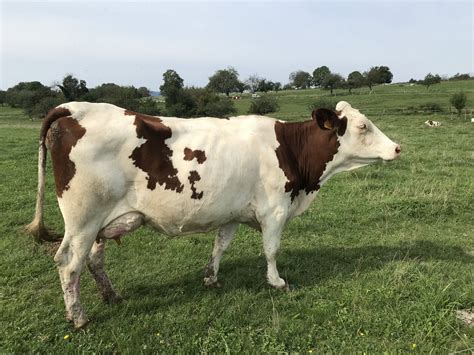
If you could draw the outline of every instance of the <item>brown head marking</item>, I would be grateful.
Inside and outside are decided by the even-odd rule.
[[[201,150],[190,150],[192,149],[186,147],[184,150],[184,160],[190,161],[195,158],[197,159],[198,164],[202,164],[207,159],[205,153],[205,151]]]
[[[171,128],[163,124],[160,118],[141,114],[126,110],[124,115],[135,115],[134,125],[136,126],[137,137],[142,138],[147,141],[140,146],[135,148],[129,157],[135,162],[133,164],[148,174],[147,178],[148,182],[146,187],[154,191],[157,183],[165,188],[179,193],[183,191],[184,186],[180,181],[177,175],[178,171],[173,165],[171,159],[173,152],[164,141],[172,136]]]
[[[338,149],[339,143],[337,139],[337,135],[342,136],[346,130],[347,118],[339,119],[334,112],[324,109],[319,109],[312,112],[313,120],[303,122],[283,123],[279,121],[275,122],[275,128],[276,138],[280,145],[278,147],[275,152],[280,166],[288,180],[285,185],[285,192],[291,192],[291,201],[298,195],[300,190],[305,190],[307,194],[320,188],[320,179],[325,169],[328,162],[332,160]]]

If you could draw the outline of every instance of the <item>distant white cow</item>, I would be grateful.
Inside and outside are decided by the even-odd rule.
[[[430,127],[437,127],[441,126],[441,122],[438,121],[428,120],[426,122],[425,120],[425,125],[429,126]]]
[[[51,152],[58,203],[64,220],[65,235],[54,259],[58,267],[68,317],[78,329],[88,322],[80,300],[79,281],[83,266],[87,264],[106,302],[114,302],[120,299],[104,270],[104,240],[118,238],[146,224],[169,236],[218,230],[211,258],[205,270],[205,285],[216,285],[221,256],[235,235],[239,224],[246,224],[262,232],[264,252],[267,260],[267,279],[272,286],[285,289],[289,284],[279,276],[275,259],[283,229],[291,219],[308,209],[323,184],[336,173],[361,167],[380,160],[395,160],[402,150],[361,113],[345,102],[339,102],[335,112],[325,109],[313,110],[311,121],[287,122],[259,116],[232,117],[228,119],[207,118],[189,119],[150,116],[128,111],[113,105],[73,102],[57,106],[44,120],[40,135],[38,171],[39,179],[35,218],[27,229],[39,239],[48,236],[43,221],[46,148]]]

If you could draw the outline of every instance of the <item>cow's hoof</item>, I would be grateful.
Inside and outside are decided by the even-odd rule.
[[[210,277],[204,277],[203,281],[205,286],[208,287],[221,287],[221,286],[217,280],[217,277],[213,276],[208,276]]]
[[[108,294],[103,296],[103,301],[108,304],[117,304],[122,302],[123,300],[123,299],[119,294],[115,293],[111,294]]]
[[[205,286],[208,288],[220,288],[222,287],[221,283],[220,283],[216,280],[215,282],[211,283],[206,283],[205,281]]]
[[[278,288],[283,291],[285,292],[289,292],[293,290],[295,288],[291,285],[286,281],[285,280],[285,284],[283,286],[279,287]]]
[[[89,322],[90,321],[86,318],[79,318],[79,319],[74,321],[74,326],[75,330],[79,330],[84,328]]]

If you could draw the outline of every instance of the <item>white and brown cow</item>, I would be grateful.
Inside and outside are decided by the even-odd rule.
[[[107,104],[73,102],[57,106],[45,119],[40,134],[38,171],[39,177],[35,219],[27,229],[39,239],[48,238],[43,222],[43,211],[46,147],[51,151],[58,203],[66,225],[64,237],[54,259],[58,266],[68,317],[79,328],[88,322],[79,299],[79,278],[85,263],[93,275],[105,301],[112,302],[120,299],[104,270],[104,240],[117,238],[147,223],[166,235],[180,235],[218,229],[211,259],[205,270],[205,285],[216,285],[221,256],[233,238],[240,222],[262,231],[264,252],[268,263],[267,278],[273,287],[287,288],[287,283],[278,274],[275,258],[283,228],[294,217],[304,212],[315,198],[321,185],[336,173],[357,168],[379,160],[392,160],[400,156],[400,146],[390,140],[365,116],[345,102],[339,102],[335,112],[325,109],[314,110],[310,121],[288,123],[266,117],[244,116],[227,119],[207,118],[187,119],[147,116]]]

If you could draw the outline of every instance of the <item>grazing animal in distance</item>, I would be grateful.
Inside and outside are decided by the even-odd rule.
[[[168,117],[155,117],[133,112],[105,103],[70,102],[54,108],[44,120],[39,139],[38,185],[35,218],[26,229],[39,240],[48,238],[48,232],[43,221],[44,187],[47,149],[51,153],[57,199],[64,221],[65,233],[54,259],[57,265],[64,296],[67,319],[72,320],[77,329],[89,322],[80,301],[79,282],[84,265],[90,270],[106,303],[121,300],[104,269],[104,242],[108,239],[116,239],[146,224],[169,236],[218,230],[210,260],[205,269],[204,283],[209,286],[216,285],[220,260],[242,222],[262,232],[263,247],[267,263],[267,277],[269,284],[277,288],[288,289],[288,283],[280,277],[276,263],[276,254],[279,248],[281,233],[290,220],[304,212],[315,198],[320,188],[330,177],[339,172],[355,169],[380,160],[390,161],[400,157],[401,147],[387,137],[365,116],[346,102],[339,102],[335,110],[319,109],[313,111],[310,120],[302,122],[286,122],[263,116],[242,116],[226,119],[208,118],[185,119]]]
[[[425,120],[425,125],[427,125],[429,127],[437,127],[441,126],[441,122],[438,121],[428,120],[426,122]]]

